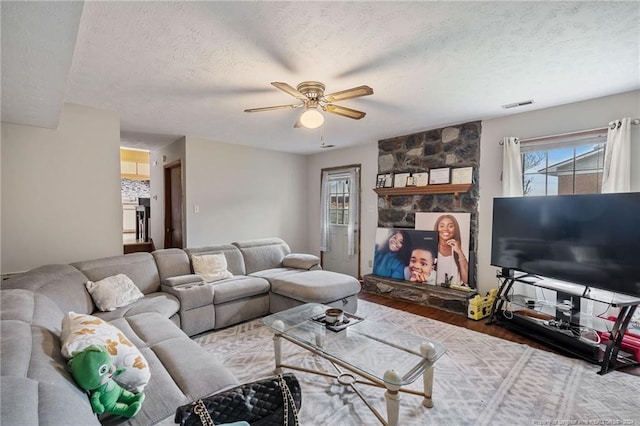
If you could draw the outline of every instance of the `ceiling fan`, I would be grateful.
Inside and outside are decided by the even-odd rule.
[[[258,108],[245,109],[244,112],[258,112],[282,109],[305,108],[305,113],[304,111],[294,125],[295,128],[302,126],[309,128],[316,128],[323,124],[324,118],[318,109],[331,113],[358,120],[364,117],[367,114],[364,112],[334,104],[335,102],[358,97],[367,96],[373,94],[373,90],[371,87],[364,85],[333,93],[328,95],[324,94],[325,87],[323,83],[315,81],[306,81],[299,84],[294,88],[288,84],[283,82],[272,82],[271,84],[277,88],[298,99],[301,103]]]

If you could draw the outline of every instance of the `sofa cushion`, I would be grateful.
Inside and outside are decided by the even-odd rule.
[[[61,323],[64,314],[56,304],[50,299],[44,295],[27,290],[15,289],[4,289],[0,291],[0,318],[3,320],[15,320],[20,321],[46,329],[57,335],[60,335]]]
[[[227,264],[225,255],[222,253],[212,254],[194,255],[191,257],[194,273],[201,276],[205,282],[209,283],[229,278],[233,276],[233,274],[227,270]]]
[[[143,297],[142,293],[135,285],[131,279],[124,274],[119,274],[94,282],[88,279],[86,287],[99,310],[104,311],[113,311],[117,308],[126,306]]]
[[[176,248],[171,248],[169,249],[162,249],[152,252],[152,256],[154,257],[159,273],[161,282],[171,277],[191,274],[192,271],[188,255],[184,250]]]
[[[307,303],[323,303],[330,302],[351,296],[360,292],[361,286],[358,280],[348,275],[323,270],[305,271],[297,270],[297,273],[283,273],[275,274],[268,278],[271,284],[271,292],[278,294]]]
[[[258,271],[274,268],[281,267],[283,258],[291,252],[289,247],[286,242],[278,238],[268,238],[264,239],[257,239],[231,243],[238,248],[242,254],[245,263],[246,273],[251,274]]]
[[[63,315],[55,303],[44,295],[27,290],[5,289],[0,292],[0,299],[2,303],[0,327],[1,348],[0,365],[0,409],[2,424],[50,424],[54,425],[73,424],[99,424],[93,414],[86,395],[75,383],[65,368],[66,363],[61,353],[59,334],[60,325],[52,326],[52,321],[61,319]],[[60,407],[73,407],[64,417],[60,416]]]
[[[141,411],[134,418],[136,424],[154,424],[174,414],[177,407],[225,388],[238,384],[238,380],[223,366],[217,362],[215,357],[189,338],[171,321],[155,313],[146,313],[118,319],[113,322],[141,351],[148,361],[153,374],[145,390],[146,398]]]
[[[94,316],[69,312],[65,317],[62,324],[61,345],[61,351],[63,356],[68,359],[72,357],[74,352],[82,350],[91,345],[98,345],[105,346],[111,357],[113,364],[118,368],[125,368],[122,373],[114,377],[115,381],[128,390],[136,392],[141,392],[148,382],[151,374],[148,363],[136,346],[133,345],[117,327]]]
[[[73,311],[81,313],[90,313],[95,310],[95,306],[90,296],[85,287],[87,276],[71,265],[54,264],[39,267],[1,282],[1,289],[16,289],[29,290],[47,297],[51,300],[64,312]]]
[[[236,300],[250,297],[262,294],[268,294],[270,287],[269,282],[259,277],[245,276],[234,276],[234,277],[214,283],[213,284],[214,295],[213,300],[214,305],[225,303]]]
[[[222,244],[224,245],[217,245],[193,248],[186,248],[185,251],[190,259],[195,255],[201,255],[221,253],[225,255],[227,263],[227,270],[234,275],[246,275],[245,263],[242,254],[235,245]]]
[[[0,411],[2,415],[2,424],[11,425],[33,425],[44,424],[53,426],[84,425],[101,425],[91,408],[86,395],[78,390],[74,391],[71,386],[61,386],[51,383],[45,383],[24,377],[2,376],[0,380],[0,389],[2,393],[0,400]],[[64,416],[59,415],[64,409]]]
[[[111,321],[121,317],[136,315],[142,313],[154,312],[168,318],[172,317],[179,311],[180,303],[176,297],[170,294],[163,292],[157,292],[148,294],[132,303],[124,307],[118,308],[113,311],[103,312],[97,311],[92,314],[106,321]]]
[[[121,273],[127,275],[141,291],[145,294],[156,292],[160,290],[160,280],[158,270],[153,256],[149,253],[143,252],[91,260],[73,263],[72,265],[86,275],[89,280],[96,281]]]

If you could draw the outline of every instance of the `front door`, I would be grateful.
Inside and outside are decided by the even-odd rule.
[[[183,248],[183,231],[182,220],[183,216],[182,211],[182,175],[181,160],[176,161],[176,162],[166,165],[164,170],[165,188],[165,221],[164,248]]]
[[[360,231],[359,227],[360,181],[359,166],[347,166],[336,169],[323,169],[322,188],[322,217],[324,222],[323,230],[326,234],[326,240],[321,254],[323,269],[346,274],[360,279]]]

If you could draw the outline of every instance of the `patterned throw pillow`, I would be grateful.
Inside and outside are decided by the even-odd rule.
[[[227,269],[227,263],[225,255],[222,253],[215,253],[217,254],[199,255],[195,255],[191,258],[195,275],[199,275],[203,278],[205,282],[213,282],[232,277],[233,275]]]
[[[105,278],[96,282],[91,281],[87,281],[85,285],[98,309],[102,311],[112,311],[120,307],[126,306],[143,297],[143,294],[128,276],[121,274]]]
[[[131,343],[119,329],[107,322],[95,316],[68,312],[62,322],[61,342],[62,346],[61,351],[65,358],[70,359],[75,351],[80,351],[93,344],[105,346],[110,354],[114,365],[118,368],[125,368],[124,372],[114,377],[115,381],[128,390],[135,392],[141,392],[150,379],[150,370],[146,360],[136,346]]]

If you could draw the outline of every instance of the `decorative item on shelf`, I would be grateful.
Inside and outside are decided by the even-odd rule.
[[[414,182],[415,186],[427,186],[429,182],[429,172],[425,171],[426,172],[417,172],[412,174],[413,179],[414,177]]]
[[[389,173],[385,174],[379,174],[377,175],[376,188],[389,188],[393,187],[393,174]]]
[[[409,176],[408,178],[407,176],[406,185],[407,187],[411,187],[416,186],[414,177],[413,176]]]
[[[464,167],[462,168],[455,168],[451,170],[451,184],[468,184],[472,183],[473,179],[473,167]]]
[[[406,187],[407,182],[407,178],[410,177],[410,173],[396,173],[394,176],[394,183],[393,187],[397,188]]]
[[[429,177],[429,184],[450,184],[450,168],[439,168],[437,169],[431,169]]]

